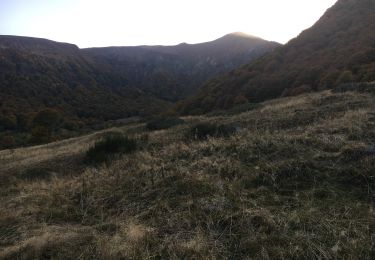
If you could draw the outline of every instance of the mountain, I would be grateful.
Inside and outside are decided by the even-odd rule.
[[[42,39],[8,36],[0,36],[0,75],[1,89],[0,102],[2,109],[26,112],[36,111],[41,107],[52,107],[80,117],[93,117],[107,119],[121,117],[134,113],[131,107],[136,105],[133,100],[135,96],[139,96],[139,90],[127,89],[126,93],[113,91],[110,87],[115,84],[112,79],[107,77],[99,71],[91,60],[84,56],[79,48],[72,44],[60,43]]]
[[[207,82],[196,96],[180,103],[177,108],[184,114],[195,113],[203,113],[211,110],[228,108],[240,103],[249,102],[256,102],[281,96],[295,95],[300,93],[332,88],[342,83],[356,81],[375,81],[375,0],[339,0],[334,6],[327,10],[318,22],[285,45],[247,65]]]
[[[101,66],[101,70],[118,75],[126,75],[127,84],[141,89],[163,100],[175,101],[184,98],[195,93],[202,84],[207,80],[244,64],[279,46],[279,44],[274,42],[269,42],[259,38],[240,33],[233,33],[225,36],[214,41],[198,44],[188,44],[184,43],[174,46],[150,46],[94,48],[84,49],[83,53],[92,58]]]
[[[214,75],[237,66],[273,48],[278,44],[247,36],[231,34],[212,42],[200,44],[182,44],[175,46],[112,47],[106,48],[80,49],[73,44],[61,43],[43,39],[12,36],[0,36],[0,106],[3,110],[23,112],[37,111],[41,107],[51,107],[59,109],[76,116],[107,119],[124,117],[141,112],[150,105],[150,100],[154,99],[156,103],[167,103],[161,100],[175,100],[195,91],[195,86]]]
[[[268,42],[258,38],[237,34],[230,34],[215,41],[199,44],[182,44],[175,46],[150,46],[80,49],[75,45],[36,38],[12,36],[0,36],[0,140],[4,132],[30,131],[34,128],[32,124],[35,114],[46,109],[54,109],[62,119],[62,124],[74,128],[137,115],[147,115],[156,114],[166,110],[175,101],[195,93],[199,85],[220,73],[234,68],[276,47],[278,43]]]

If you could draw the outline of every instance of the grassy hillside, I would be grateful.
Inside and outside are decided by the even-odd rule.
[[[362,81],[375,81],[375,2],[371,0],[340,0],[325,13],[318,22],[285,45],[245,66],[207,82],[196,96],[181,103],[178,109],[184,114],[197,114],[219,109],[232,107],[239,103],[248,101],[257,102],[282,96],[291,96],[303,93],[326,89],[337,86],[342,83]]]
[[[375,106],[373,94],[366,92],[325,92],[279,99],[215,115],[184,118],[185,124],[159,131],[146,131],[144,124],[131,124],[86,136],[46,145],[0,152],[0,208],[0,259],[54,258],[59,259],[147,259],[187,258],[204,259],[228,258],[235,259],[375,259],[375,213],[374,208],[375,182]],[[116,156],[105,164],[87,164],[85,154],[95,141],[114,132],[123,133],[137,141],[136,152]],[[203,133],[210,133],[212,137],[206,137]]]

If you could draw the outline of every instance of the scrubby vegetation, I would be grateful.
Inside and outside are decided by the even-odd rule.
[[[374,177],[375,167],[375,106],[373,94],[354,92],[333,93],[329,91],[264,102],[256,109],[228,116],[194,117],[185,118],[186,124],[161,131],[148,132],[141,123],[132,123],[119,128],[47,145],[4,151],[0,151],[0,259],[148,259],[375,259],[375,213],[374,209],[375,181]],[[85,155],[91,146],[114,131],[138,140],[147,131],[148,141],[143,143],[142,149],[120,156],[109,163],[89,166],[85,164]],[[214,133],[219,125],[236,126],[238,130],[226,136],[210,134],[209,138],[187,140],[185,135],[198,125],[212,126],[208,132]]]
[[[160,118],[156,118],[150,121],[146,124],[146,128],[149,130],[159,130],[171,128],[171,127],[183,124],[185,123],[185,121],[179,118],[171,117],[158,117]]]
[[[227,125],[220,124],[220,125],[213,123],[198,123],[198,124],[191,126],[187,133],[186,132],[186,137],[189,139],[194,139],[203,140],[212,137],[228,137],[233,134],[236,130],[235,127]]]
[[[335,92],[340,92],[353,91],[362,92],[375,93],[375,81],[373,82],[353,82],[341,84],[337,86],[337,87],[332,90]]]
[[[127,63],[119,57],[125,49],[107,48],[118,59],[115,64],[95,50],[81,52],[75,46],[36,39],[16,39],[2,36],[0,67],[0,150],[0,169],[0,259],[370,259],[375,259],[375,149],[374,52],[373,39],[375,6],[373,0],[339,0],[317,24],[286,45],[248,65],[207,83],[199,95],[179,104],[177,110],[185,114],[200,114],[215,111],[208,115],[158,119],[147,123],[137,120],[119,120],[110,125],[96,125],[105,121],[164,111],[171,103],[159,99],[172,89],[178,95],[185,77],[169,78],[164,72],[152,68],[152,78],[144,89],[133,89],[140,82],[136,74],[129,73]],[[62,141],[57,139],[79,135],[83,127],[97,130],[117,125],[108,129]],[[160,92],[148,90],[155,82],[161,86]],[[15,149],[30,142],[37,146]],[[96,53],[90,61],[85,57],[92,51]],[[91,64],[95,60],[101,64],[98,68]],[[175,115],[176,111],[169,110],[164,114]],[[281,96],[285,97],[269,101],[262,101]],[[332,87],[332,91],[317,92]]]
[[[86,155],[88,163],[99,163],[108,162],[114,158],[114,157],[122,154],[134,152],[137,147],[137,141],[119,133],[112,133],[104,137],[104,139],[97,142],[87,151]]]
[[[238,105],[235,106],[230,109],[224,110],[218,110],[208,113],[207,116],[226,116],[235,115],[241,113],[246,112],[259,108],[261,105],[261,103],[252,103],[246,102],[248,103],[245,103]]]

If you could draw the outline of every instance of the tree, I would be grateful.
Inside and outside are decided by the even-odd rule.
[[[345,71],[343,71],[339,77],[336,82],[336,85],[339,85],[343,83],[348,83],[353,81],[353,75],[351,71],[347,70]]]
[[[5,149],[10,148],[11,148],[15,145],[15,141],[14,137],[9,135],[6,135],[0,138],[0,147],[7,148]]]
[[[46,109],[39,112],[38,112],[33,121],[33,126],[42,126],[50,130],[51,131],[55,130],[60,124],[61,122],[61,117],[59,113],[55,110],[51,109]]]
[[[50,109],[46,109],[39,112],[38,112],[33,121],[33,125],[31,141],[35,143],[44,143],[48,142],[52,140],[53,132],[59,127],[61,123],[61,119],[60,115],[56,110]]]
[[[1,116],[0,114],[0,131],[3,130],[12,130],[16,129],[17,125],[17,117],[13,115],[7,115]]]
[[[313,91],[313,90],[310,85],[305,84],[303,85],[302,85],[296,88],[291,89],[289,93],[289,96],[295,96],[300,95],[305,93],[309,93]]]
[[[33,117],[34,119],[35,115],[34,113],[24,113],[17,115],[18,127],[17,127],[19,131],[29,131],[31,128],[32,130]]]
[[[243,103],[248,103],[248,99],[243,95],[238,95],[234,98],[233,103],[234,105],[245,104]]]
[[[319,89],[326,89],[334,87],[335,83],[340,75],[340,71],[335,69],[328,71],[325,76],[322,77],[319,83]]]

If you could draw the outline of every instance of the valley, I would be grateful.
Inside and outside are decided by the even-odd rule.
[[[249,35],[234,33],[210,42],[198,44],[182,44],[175,46],[151,46],[115,47],[80,49],[76,45],[29,37],[0,36],[0,149],[39,144],[76,136],[100,128],[104,129],[112,124],[107,122],[134,116],[148,117],[163,113],[172,108],[174,102],[195,94],[203,82],[246,63],[281,45],[274,42],[269,42]],[[43,114],[46,110],[53,113],[58,120],[53,128],[49,129],[34,122],[39,112]]]
[[[0,35],[0,259],[327,259],[375,259],[375,0],[338,0],[317,22],[283,45],[239,32],[227,34],[215,40],[196,44],[123,46],[80,48],[76,45],[32,37]],[[92,1],[86,6],[67,1],[61,7],[70,6],[88,20],[73,27],[65,25],[66,16],[73,25],[74,17],[69,8],[56,10],[55,1],[42,4],[49,21],[64,13],[64,25],[58,21],[59,29],[82,34],[81,40],[95,32],[96,42],[116,36],[127,37],[130,28],[138,33],[130,42],[143,39],[137,29],[150,29],[156,40],[175,40],[185,30],[173,28],[174,34],[162,35],[157,32],[170,28],[171,20],[154,32],[151,28],[164,18],[171,19],[170,5],[160,2],[148,13],[126,1],[107,2],[95,11],[102,18],[104,7],[109,7],[111,16],[101,20],[96,29],[89,21],[96,4]],[[204,13],[202,28],[194,27],[194,33],[209,28],[204,37],[233,26],[238,19],[243,23],[249,17],[239,16],[247,4],[223,6],[226,12],[213,23],[219,3],[201,10],[190,3],[183,9],[174,7],[173,23],[181,20],[190,7],[194,7],[194,20]],[[293,26],[281,29],[285,33],[304,21],[305,16],[313,17],[314,9],[300,15],[297,21],[290,7],[302,10],[303,5],[328,8],[317,1],[305,1],[300,7],[287,1],[277,5],[264,15],[271,29],[260,23],[254,24],[266,32],[285,22],[274,18],[291,19]],[[265,1],[251,1],[249,15],[255,17]],[[3,8],[26,9],[14,1],[0,4],[0,14]],[[120,23],[132,13],[131,7],[138,11],[133,23]],[[120,15],[115,7],[130,7]]]

